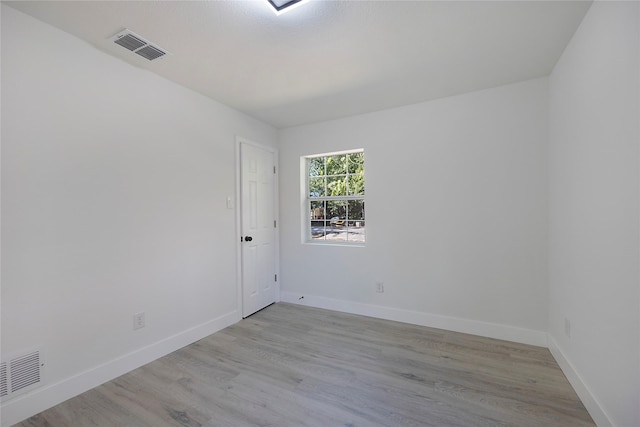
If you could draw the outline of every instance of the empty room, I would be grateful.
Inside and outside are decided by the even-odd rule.
[[[1,147],[0,419],[2,427],[169,426],[640,426],[640,1],[405,1],[298,0],[188,1],[1,1]]]

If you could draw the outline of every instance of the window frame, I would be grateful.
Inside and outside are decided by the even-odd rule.
[[[365,202],[366,197],[366,193],[361,195],[327,196],[314,197],[310,196],[310,159],[326,157],[341,156],[356,153],[366,153],[363,148],[354,149],[301,156],[301,170],[302,178],[301,182],[302,232],[302,243],[306,244],[335,246],[364,247],[366,243],[366,227],[367,221],[365,216],[363,216],[364,228],[364,241],[334,240],[312,238],[312,224],[313,218],[309,218],[312,210],[311,206],[314,201],[322,201],[326,202],[335,201],[343,201],[347,203],[350,201],[356,200]],[[366,172],[363,171],[363,177],[366,187]],[[348,169],[344,176],[354,175],[356,174],[349,174]],[[336,176],[341,175],[322,175],[323,177]],[[327,218],[323,218],[326,227]],[[344,221],[350,221],[347,217]],[[325,191],[327,187],[325,184]]]

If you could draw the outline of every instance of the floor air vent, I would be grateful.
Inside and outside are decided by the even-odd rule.
[[[0,398],[4,399],[8,394],[8,382],[7,367],[7,363],[3,361],[0,365]]]
[[[2,362],[0,366],[0,396],[3,401],[11,398],[40,386],[43,382],[42,369],[44,366],[41,350],[37,350],[14,357],[7,362]]]
[[[128,30],[123,30],[109,39],[115,43],[146,59],[151,61],[166,55],[168,52],[151,43],[140,36]]]

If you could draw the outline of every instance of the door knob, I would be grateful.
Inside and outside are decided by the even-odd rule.
[[[246,242],[249,242],[253,240],[251,236],[246,236],[245,239]]]

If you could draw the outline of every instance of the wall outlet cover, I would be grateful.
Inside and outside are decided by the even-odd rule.
[[[140,312],[133,315],[133,330],[141,329],[141,328],[145,327],[145,314],[144,312]]]

